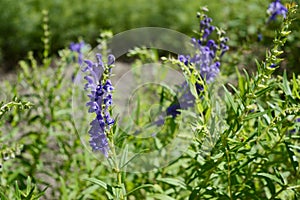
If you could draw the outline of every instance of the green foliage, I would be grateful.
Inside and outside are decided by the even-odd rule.
[[[8,138],[4,135],[2,131],[0,131],[0,137],[1,135],[0,142],[0,156],[1,154],[0,168],[2,171],[3,163],[3,162],[7,161],[7,160],[15,158],[15,156],[19,156],[21,153],[22,148],[23,150],[23,146],[18,144],[12,145],[10,145],[6,143]],[[10,114],[9,111],[13,110],[14,107],[14,112],[15,114],[24,110],[30,109],[31,108],[33,104],[30,104],[32,103],[26,101],[22,101],[16,97],[14,97],[12,101],[4,104],[4,102],[0,102],[0,119],[4,116]],[[0,122],[0,126],[3,126],[3,121],[1,120]]]
[[[39,192],[35,189],[35,185],[31,183],[30,177],[27,178],[26,187],[26,191],[20,190],[17,181],[15,182],[15,186],[13,189],[13,185],[7,184],[8,180],[4,178],[2,170],[4,162],[9,162],[10,159],[14,159],[17,156],[21,156],[21,152],[23,149],[23,145],[17,144],[12,145],[7,143],[8,137],[4,135],[5,131],[0,131],[0,137],[1,135],[0,144],[0,156],[1,154],[0,165],[1,174],[0,183],[1,183],[0,188],[0,193],[1,199],[5,200],[12,199],[19,199],[17,200],[25,199],[32,200],[39,199],[44,193],[44,191]],[[12,101],[7,103],[1,102],[0,105],[1,106],[0,111],[0,119],[5,115],[9,114],[8,112],[15,108],[14,113],[20,112],[29,109],[34,105],[29,102],[20,100],[15,96]],[[0,125],[3,126],[3,121],[1,120]]]
[[[229,83],[228,87],[234,92],[230,92],[224,86],[225,94],[226,115],[225,118],[227,126],[220,136],[214,147],[208,155],[203,152],[202,142],[195,142],[188,153],[179,160],[185,166],[183,171],[179,170],[170,171],[166,169],[172,177],[176,178],[179,173],[180,177],[184,177],[184,181],[190,193],[185,196],[179,196],[191,199],[244,199],[248,198],[253,199],[297,199],[299,196],[299,161],[300,155],[296,147],[299,143],[299,131],[294,134],[289,131],[296,125],[295,121],[300,115],[299,97],[296,93],[292,93],[294,87],[298,88],[298,82],[295,78],[291,81],[288,80],[285,72],[283,76],[272,77],[271,74],[275,69],[269,67],[271,63],[277,63],[281,60],[276,58],[280,53],[274,49],[277,49],[279,44],[283,46],[288,30],[283,31],[279,31],[274,42],[274,47],[267,55],[266,61],[263,65],[257,64],[258,70],[256,74],[250,78],[246,71],[244,75],[238,74],[238,83],[237,88]],[[175,191],[181,195],[186,189],[179,186],[175,187],[174,183],[171,182],[167,184]],[[287,17],[282,26],[287,29],[291,19]],[[203,129],[198,129],[199,133],[203,132]],[[171,195],[177,199],[177,195]],[[293,8],[289,13],[293,13]],[[270,58],[275,60],[270,62]],[[197,120],[201,122],[201,117]]]
[[[2,66],[10,67],[11,62],[24,57],[29,49],[38,53],[42,51],[43,47],[40,42],[40,39],[43,35],[43,17],[41,11],[48,10],[49,25],[51,30],[51,55],[59,49],[68,45],[79,37],[84,37],[86,42],[96,45],[95,38],[98,36],[100,29],[111,29],[116,33],[133,28],[154,26],[170,28],[184,32],[191,29],[189,27],[191,24],[190,19],[198,8],[198,3],[187,4],[183,1],[179,0],[172,0],[172,2],[164,2],[156,0],[146,1],[129,0],[123,1],[114,0],[110,1],[104,0],[90,0],[83,2],[78,0],[72,1],[56,1],[29,0],[14,2],[7,0],[0,0],[0,20],[4,22],[0,26],[1,39],[0,40],[0,53],[2,62],[5,61],[5,65]],[[43,55],[39,55],[40,60]],[[190,10],[194,12],[185,12]],[[17,41],[18,45],[14,45]]]
[[[21,200],[25,200],[23,199],[30,200],[37,200],[44,195],[44,191],[46,190],[46,187],[43,191],[39,192],[36,189],[36,185],[32,183],[30,177],[28,177],[27,179],[26,186],[27,184],[26,189],[22,190],[19,189],[18,183],[16,180],[15,185],[15,187],[13,188],[6,188],[12,193],[6,194],[8,193],[6,189],[5,191],[5,188],[0,187],[0,195],[1,199],[6,200],[12,199]]]
[[[59,51],[59,59],[55,61],[45,57],[43,65],[38,64],[37,60],[33,57],[33,53],[29,51],[28,60],[20,61],[20,72],[18,75],[17,82],[3,83],[5,86],[2,91],[8,95],[17,96],[24,101],[14,98],[13,102],[6,104],[1,107],[1,111],[5,112],[14,106],[19,109],[12,110],[15,112],[3,114],[1,121],[1,139],[13,144],[17,142],[18,146],[11,145],[5,148],[0,152],[13,153],[16,149],[16,159],[4,162],[3,169],[1,175],[1,191],[3,198],[14,199],[39,199],[40,194],[44,194],[45,198],[58,198],[62,195],[63,199],[88,198],[97,188],[88,191],[84,191],[90,183],[83,180],[94,173],[102,172],[103,166],[97,166],[97,162],[83,149],[80,140],[76,135],[76,131],[72,116],[72,74],[79,70],[79,65],[74,62],[74,54],[67,49]],[[30,186],[26,177],[31,177],[34,184]],[[12,195],[20,190],[20,197],[13,197]],[[18,110],[31,107],[28,111],[19,112]],[[18,188],[14,192],[13,188],[17,181]],[[49,65],[55,62],[55,68]],[[81,152],[79,155],[74,152]],[[10,188],[8,191],[4,188]]]
[[[16,96],[15,98],[14,96],[13,101],[12,101],[8,103],[0,102],[0,119],[1,119],[3,115],[12,109],[15,108],[19,111],[26,110],[24,109],[28,109],[33,105],[29,102],[27,102],[19,100]]]
[[[130,29],[140,27],[162,27],[172,29],[190,35],[193,30],[198,30],[198,26],[194,21],[195,14],[200,6],[207,6],[211,12],[210,15],[214,20],[214,24],[218,24],[227,31],[230,42],[231,49],[236,51],[233,56],[225,61],[237,65],[246,65],[252,69],[256,69],[251,54],[260,52],[258,58],[263,58],[265,50],[272,42],[274,30],[278,25],[277,21],[266,25],[266,11],[269,1],[251,0],[246,3],[239,0],[226,0],[221,4],[217,1],[192,1],[186,2],[182,0],[174,0],[166,2],[155,0],[148,1],[144,0],[124,0],[120,1],[112,0],[88,0],[83,3],[79,0],[71,1],[53,1],[27,0],[15,2],[8,0],[0,0],[0,19],[3,23],[0,26],[0,56],[1,68],[11,69],[16,61],[25,57],[26,53],[30,50],[34,51],[38,59],[42,59],[42,54],[43,46],[40,41],[43,36],[45,16],[42,12],[44,10],[48,11],[49,26],[51,30],[50,38],[52,42],[49,48],[49,52],[52,56],[60,49],[68,45],[79,37],[83,37],[85,41],[96,46],[95,38],[98,36],[100,29],[111,29],[115,34]],[[297,67],[299,51],[299,25],[298,18],[292,29],[296,33],[288,38],[289,45],[286,48],[287,63],[284,63],[283,68],[299,73]],[[261,33],[264,39],[259,43],[258,36]],[[232,74],[234,69],[229,68]],[[14,45],[17,40],[18,45]]]

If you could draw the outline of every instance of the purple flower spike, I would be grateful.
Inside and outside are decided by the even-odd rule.
[[[196,54],[192,57],[181,55],[178,57],[179,61],[187,65],[190,63],[194,64],[196,68],[200,71],[201,76],[206,79],[207,83],[208,83],[212,82],[219,73],[220,62],[214,62],[215,55],[215,51],[214,48],[210,48],[210,47],[214,47],[214,42],[210,40],[206,46],[200,46],[198,49]],[[221,54],[222,55],[228,50],[228,46],[224,46],[224,47]]]
[[[208,84],[214,81],[220,72],[220,68],[221,64],[218,60],[229,50],[227,43],[229,41],[228,37],[221,37],[218,43],[212,39],[208,39],[209,37],[216,28],[210,24],[213,20],[205,15],[200,22],[200,32],[203,36],[199,39],[192,38],[191,42],[196,52],[192,55],[179,55],[178,60],[187,66],[191,64],[198,70],[201,76]],[[189,89],[186,82],[181,88],[181,95],[178,102],[174,102],[167,108],[166,113],[170,116],[175,117],[180,113],[179,109],[185,109],[193,106],[195,102],[195,98]],[[195,84],[198,95],[203,91],[203,85],[199,85],[199,83]]]
[[[105,65],[102,59],[102,54],[96,54],[97,62],[95,63],[89,60],[84,61],[87,66],[81,71],[88,73],[84,78],[88,81],[85,86],[85,90],[89,90],[90,92],[88,95],[90,101],[85,104],[89,107],[89,113],[95,113],[96,115],[95,119],[90,123],[91,127],[89,131],[90,137],[90,145],[93,151],[100,151],[105,157],[109,157],[109,143],[106,134],[114,123],[114,119],[109,115],[109,110],[113,103],[111,94],[114,89],[110,80],[103,80],[102,73],[108,73],[105,77],[110,77],[110,70],[106,71],[105,67],[111,69],[110,65],[114,64],[114,56],[109,54],[108,59],[108,63],[109,64]]]
[[[212,21],[212,19],[206,16],[204,16],[204,19],[200,21],[200,32],[202,32],[203,33],[202,38],[202,40],[206,40],[211,34],[215,29],[215,27],[210,24]]]

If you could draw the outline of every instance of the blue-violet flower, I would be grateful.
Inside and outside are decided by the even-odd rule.
[[[288,11],[287,8],[280,3],[280,0],[276,0],[270,4],[267,10],[267,12],[270,16],[269,21],[274,20],[275,20],[278,15],[282,15],[285,19],[286,17],[286,15]]]
[[[83,62],[83,55],[82,50],[85,45],[86,44],[82,41],[83,42],[77,43],[72,42],[70,45],[69,49],[72,51],[77,53],[78,55],[78,63],[80,66]]]
[[[221,37],[218,44],[214,40],[210,39],[208,40],[209,37],[215,29],[215,27],[211,25],[212,19],[204,15],[200,23],[200,32],[202,36],[197,41],[194,37],[191,42],[195,50],[194,55],[179,55],[178,60],[183,63],[187,66],[192,64],[197,69],[204,80],[208,83],[212,83],[220,72],[220,67],[221,63],[217,60],[223,56],[225,52],[229,50],[229,47],[226,45],[229,39],[226,37]],[[185,109],[194,105],[195,97],[191,93],[188,87],[188,83],[183,83],[182,90],[182,95],[177,102],[170,105],[167,110],[167,115],[170,115],[174,117],[180,113],[178,109]],[[196,89],[198,94],[203,90],[203,86],[196,83]]]
[[[110,130],[112,124],[114,124],[114,119],[110,115],[110,108],[113,102],[112,99],[112,92],[114,89],[110,80],[109,79],[111,72],[112,64],[114,63],[115,59],[113,55],[108,55],[108,63],[105,65],[102,59],[102,54],[96,54],[97,62],[95,63],[89,60],[84,61],[87,66],[83,70],[83,72],[87,72],[89,74],[84,77],[87,82],[85,86],[85,90],[89,90],[91,92],[88,96],[90,100],[86,105],[89,107],[88,112],[92,113],[96,113],[95,119],[90,123],[91,127],[89,131],[90,137],[90,145],[94,151],[101,151],[105,157],[108,157],[109,145],[106,133]]]

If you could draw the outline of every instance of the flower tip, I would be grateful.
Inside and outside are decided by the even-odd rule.
[[[92,67],[94,63],[90,60],[84,60],[84,64],[85,63],[89,66],[87,67]]]
[[[218,60],[215,64],[216,67],[220,67],[221,64]]]
[[[192,44],[196,45],[197,43],[197,42],[196,38],[192,38],[191,41]]]
[[[115,63],[115,57],[111,54],[109,55],[108,56],[108,63],[107,63],[109,66]]]
[[[180,62],[184,62],[185,58],[183,55],[180,55],[179,54],[178,59]]]

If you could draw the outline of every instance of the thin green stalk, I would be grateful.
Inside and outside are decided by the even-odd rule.
[[[122,178],[122,173],[119,168],[119,164],[117,161],[117,155],[115,149],[114,141],[112,136],[112,132],[108,133],[110,134],[106,134],[111,137],[109,137],[111,142],[110,145],[111,150],[112,154],[112,161],[113,173],[115,173],[117,182],[117,186],[115,188],[116,190],[115,195],[115,199],[120,200],[126,200],[126,190],[125,185]]]
[[[230,164],[231,160],[230,162],[230,157],[228,147],[226,149],[226,155],[228,167],[227,173],[228,183],[228,190],[229,196],[231,200],[233,199],[232,195],[231,182],[231,174],[230,170],[231,170]]]

